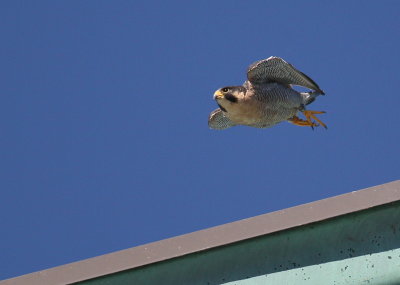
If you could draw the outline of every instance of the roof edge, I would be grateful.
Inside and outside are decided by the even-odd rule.
[[[44,270],[1,281],[0,285],[19,284],[67,284],[86,280],[135,268],[201,251],[210,249],[293,228],[356,212],[383,205],[400,200],[400,180],[360,190],[273,212],[194,232],[171,238],[95,257]]]

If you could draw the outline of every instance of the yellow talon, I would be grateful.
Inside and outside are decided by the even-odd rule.
[[[293,125],[304,126],[309,126],[313,128],[314,127],[315,127],[319,125],[315,123],[307,120],[303,120],[296,116],[294,116],[288,120],[289,122],[295,124]]]
[[[326,112],[322,111],[314,111],[306,110],[302,112],[305,116],[308,122],[312,122],[311,119],[313,119],[319,123],[319,125],[320,125],[327,129],[327,128],[326,124],[325,124],[314,115],[317,114],[323,114]]]
[[[318,126],[320,125],[327,129],[327,126],[319,119],[314,115],[319,114],[323,114],[326,112],[322,111],[314,111],[304,110],[306,111],[302,111],[302,112],[306,118],[306,120],[303,120],[296,116],[294,116],[288,120],[290,122],[296,125],[301,126],[309,126],[313,128]]]

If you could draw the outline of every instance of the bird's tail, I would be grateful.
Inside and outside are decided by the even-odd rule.
[[[300,93],[303,98],[304,105],[307,105],[311,103],[320,95],[325,95],[325,94],[321,89],[320,91],[304,92]]]

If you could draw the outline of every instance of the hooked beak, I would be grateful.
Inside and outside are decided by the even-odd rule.
[[[214,97],[214,100],[222,99],[224,96],[220,90],[217,90],[214,94],[213,99]]]

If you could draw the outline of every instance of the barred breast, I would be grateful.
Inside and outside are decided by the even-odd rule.
[[[271,83],[269,84],[262,84],[257,86],[251,86],[250,90],[247,92],[246,97],[247,102],[242,105],[254,105],[252,109],[256,111],[257,114],[256,119],[246,125],[261,128],[270,127],[280,122],[285,121],[297,114],[302,105],[303,100],[300,93],[290,88],[277,83]]]

